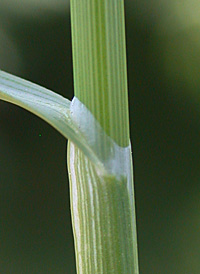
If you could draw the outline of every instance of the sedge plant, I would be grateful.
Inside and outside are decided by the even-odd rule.
[[[35,114],[50,124],[69,140],[68,145],[68,167],[70,183],[71,215],[75,246],[77,274],[139,274],[138,264],[135,207],[133,182],[131,149],[129,131],[127,80],[124,11],[124,0],[71,0],[72,51],[73,55],[74,97],[72,102],[61,96],[47,89],[2,71],[0,71],[0,99],[17,105]]]

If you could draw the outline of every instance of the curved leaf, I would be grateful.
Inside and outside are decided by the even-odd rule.
[[[40,86],[12,75],[6,72],[0,71],[0,99],[14,104],[19,106],[33,113],[44,120],[52,126],[61,133],[64,137],[69,139],[81,149],[89,159],[93,161],[99,168],[104,169],[103,165],[94,152],[90,146],[86,137],[81,133],[80,128],[79,121],[73,118],[71,107],[71,101],[58,94]]]

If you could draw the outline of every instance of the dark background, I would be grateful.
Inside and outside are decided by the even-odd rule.
[[[131,135],[133,148],[140,270],[140,274],[200,274],[200,269],[200,128],[200,21],[199,17],[200,3],[194,0],[172,1],[151,0],[130,1],[126,0],[127,47],[129,88]],[[0,273],[18,273],[23,274],[42,273],[75,273],[75,265],[69,203],[69,194],[65,152],[66,140],[50,126],[35,116],[18,107],[1,101],[0,106]],[[71,99],[73,94],[69,2],[65,0],[34,1],[0,0],[0,69],[17,75],[51,89]]]

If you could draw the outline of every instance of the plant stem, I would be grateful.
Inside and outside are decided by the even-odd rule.
[[[121,146],[127,146],[129,143],[129,129],[128,108],[127,85],[126,57],[125,40],[124,15],[124,9],[123,0],[71,0],[71,15],[72,35],[73,57],[74,79],[74,91],[75,95],[81,102],[85,104],[99,122],[107,134],[117,142]]]
[[[93,164],[76,146],[69,142],[68,157],[68,162],[70,182],[71,208],[73,229],[75,242],[77,274],[138,274],[137,242],[132,174],[132,163],[130,154],[129,165],[126,170],[127,174],[118,178],[114,174],[100,175]],[[129,129],[127,83],[125,36],[124,13],[124,5],[123,0],[71,0],[71,12],[74,82],[75,96],[89,109],[109,137],[121,148],[129,146]]]

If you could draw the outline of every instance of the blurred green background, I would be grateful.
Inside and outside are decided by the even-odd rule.
[[[126,0],[126,19],[131,135],[133,148],[139,249],[140,274],[200,274],[200,269],[200,106],[200,2],[196,0],[168,0],[142,0],[138,1]],[[69,203],[68,180],[66,170],[65,139],[43,121],[22,109],[4,102],[0,102],[0,273],[28,274],[37,273],[75,273],[75,265]],[[73,95],[69,0],[0,0],[0,69],[17,75],[51,89],[71,99]]]

